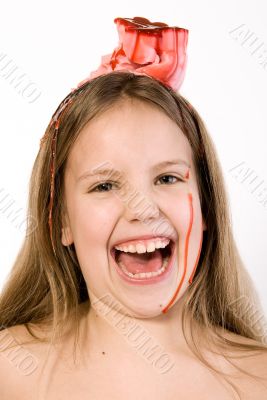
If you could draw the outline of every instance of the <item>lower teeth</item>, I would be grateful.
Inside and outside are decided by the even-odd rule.
[[[146,278],[155,277],[161,275],[165,270],[169,260],[169,257],[168,257],[164,259],[164,260],[161,268],[157,271],[141,273],[134,274],[128,271],[127,270],[125,266],[124,266],[122,262],[118,262],[118,264],[120,267],[124,272],[124,273],[130,277],[139,278]]]

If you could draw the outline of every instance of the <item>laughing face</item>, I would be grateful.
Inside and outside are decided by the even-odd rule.
[[[90,122],[84,127],[72,148],[68,158],[64,177],[65,205],[62,233],[62,244],[66,246],[74,244],[80,266],[86,282],[90,299],[99,299],[110,294],[134,316],[139,317],[155,316],[167,311],[176,304],[186,291],[196,269],[201,249],[203,230],[207,228],[202,217],[195,168],[193,164],[191,147],[186,137],[176,124],[162,111],[155,106],[136,100],[124,100]]]

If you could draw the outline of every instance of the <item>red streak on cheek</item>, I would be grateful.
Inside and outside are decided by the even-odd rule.
[[[193,278],[195,274],[199,259],[201,251],[203,238],[203,231],[200,232],[202,232],[201,237],[199,249],[196,261],[194,266],[193,271],[189,279],[189,284],[191,284],[193,280]]]
[[[165,308],[162,311],[162,313],[166,313],[173,303],[178,295],[184,281],[187,269],[188,248],[189,240],[193,223],[193,210],[192,197],[192,193],[189,193],[188,196],[190,212],[190,219],[186,237],[185,245],[184,258],[184,268],[182,277],[174,294],[172,298]]]

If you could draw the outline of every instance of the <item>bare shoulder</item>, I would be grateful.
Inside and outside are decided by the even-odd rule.
[[[236,348],[236,352],[239,360],[240,367],[246,367],[247,372],[256,373],[262,373],[263,378],[267,379],[267,345],[259,342],[253,339],[244,337],[243,336],[231,333],[228,333],[224,335],[226,339],[232,340],[238,344],[245,345],[244,348]]]
[[[251,354],[242,354],[240,358],[236,359],[235,362],[245,373],[241,372],[238,379],[241,388],[244,393],[244,400],[251,400],[253,399],[258,400],[267,399],[267,350],[256,350],[258,351],[248,352]],[[253,344],[251,341],[249,344]]]
[[[0,331],[0,379],[1,383],[0,390],[0,396],[1,400],[23,400],[27,398],[29,399],[33,398],[27,392],[36,380],[40,369],[40,363],[43,358],[44,348],[38,341],[34,340],[24,325],[17,325],[12,327],[7,328]]]
[[[231,333],[228,333],[223,335],[225,338],[235,342],[235,343],[245,345],[244,347],[234,347],[227,355],[227,367],[228,371],[231,370],[233,378],[232,382],[240,388],[242,394],[241,398],[245,400],[261,400],[267,398],[267,346],[263,345],[255,340]],[[258,350],[256,346],[259,346]]]

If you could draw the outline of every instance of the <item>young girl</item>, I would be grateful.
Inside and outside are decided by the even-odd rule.
[[[155,399],[267,399],[267,349],[264,332],[263,318],[256,320],[250,317],[260,310],[255,302],[255,294],[234,242],[221,169],[212,141],[199,114],[178,91],[184,77],[186,61],[187,30],[137,17],[131,20],[116,18],[121,43],[111,55],[102,57],[102,65],[66,97],[55,112],[43,138],[33,169],[30,185],[29,215],[38,222],[36,229],[27,235],[1,296],[0,305],[0,358],[1,400],[42,399]]]

